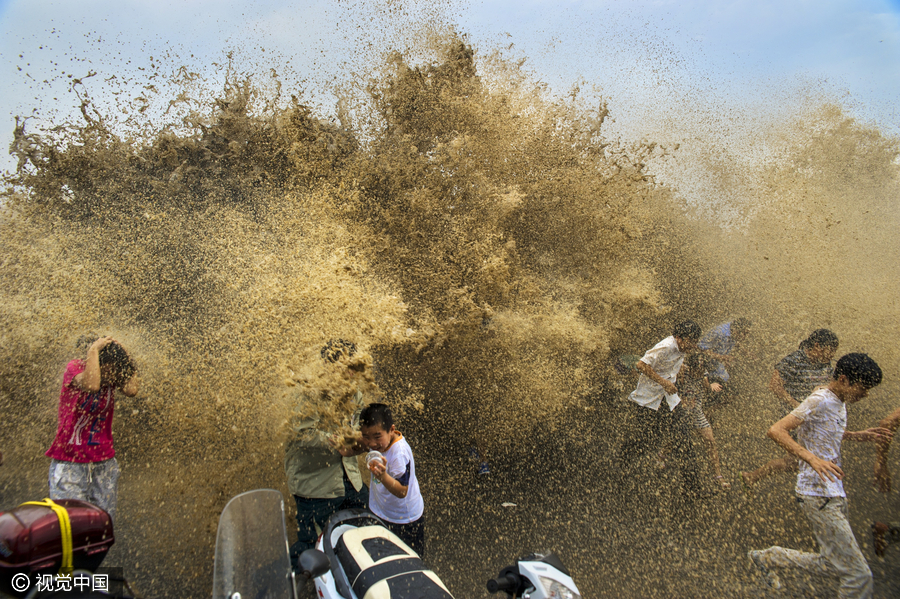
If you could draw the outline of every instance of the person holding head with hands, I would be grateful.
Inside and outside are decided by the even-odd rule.
[[[65,370],[58,408],[58,426],[55,438],[45,455],[51,458],[49,473],[49,494],[51,499],[76,499],[89,502],[105,510],[114,521],[116,511],[119,470],[113,443],[112,428],[116,389],[129,397],[136,396],[140,387],[134,362],[122,345],[109,336],[100,337],[88,336],[79,340],[79,345],[88,347],[85,359],[70,360]]]
[[[792,412],[771,426],[767,435],[788,452],[801,461],[795,490],[800,504],[818,542],[819,553],[802,552],[775,546],[760,551],[750,550],[747,555],[765,577],[767,584],[774,589],[782,586],[772,567],[804,569],[814,575],[840,578],[841,583],[838,596],[842,598],[867,598],[872,596],[874,587],[871,571],[856,541],[848,519],[848,506],[843,484],[841,450],[842,440],[878,442],[891,437],[891,431],[880,426],[857,432],[846,431],[848,405],[862,400],[882,379],[882,371],[876,362],[863,352],[844,355],[837,363],[829,384],[814,391]],[[795,429],[799,432],[797,441],[790,435]]]
[[[425,545],[425,533],[424,504],[419,488],[412,451],[407,441],[395,427],[392,414],[388,406],[381,403],[372,403],[360,413],[360,429],[363,441],[370,450],[367,462],[372,475],[370,492],[369,509],[384,522],[399,538],[424,559]]]
[[[292,424],[293,430],[285,446],[284,466],[288,488],[296,501],[297,541],[290,546],[291,563],[296,566],[298,557],[302,552],[315,546],[319,530],[323,530],[328,519],[335,512],[345,509],[364,509],[368,501],[368,492],[363,481],[356,456],[365,450],[361,445],[344,446],[330,431],[324,430],[316,417],[306,417]],[[363,375],[349,367],[348,362],[357,352],[355,343],[335,338],[324,345],[320,352],[325,367],[352,379]],[[363,391],[357,390],[354,396],[354,404],[359,410],[365,401]],[[350,416],[350,426],[354,428],[355,414]]]

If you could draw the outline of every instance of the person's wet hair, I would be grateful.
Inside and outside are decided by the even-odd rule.
[[[111,366],[113,374],[113,382],[116,384],[121,384],[131,379],[134,374],[136,369],[132,361],[123,347],[116,342],[112,342],[100,349],[99,354],[99,363],[101,367],[106,366]]]
[[[799,345],[800,349],[808,349],[818,344],[820,347],[837,348],[839,344],[839,341],[837,335],[829,329],[822,328],[814,331]]]
[[[865,353],[851,353],[841,357],[837,362],[833,373],[833,377],[836,381],[841,375],[846,376],[849,384],[852,385],[860,383],[867,388],[873,388],[881,383],[883,374],[881,369],[877,363]]]
[[[343,353],[348,358],[353,356],[356,352],[356,344],[342,339],[335,339],[327,342],[321,349],[321,357],[329,363],[333,363],[338,361]]]
[[[673,330],[673,336],[692,341],[698,340],[702,334],[702,330],[696,322],[689,320],[680,323],[675,326]]]
[[[372,403],[362,410],[359,420],[360,427],[380,426],[387,431],[392,427],[394,423],[392,414],[389,407],[385,404],[381,403]]]

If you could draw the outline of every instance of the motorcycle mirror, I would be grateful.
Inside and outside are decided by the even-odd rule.
[[[309,549],[302,552],[298,559],[298,570],[308,579],[316,578],[326,573],[330,570],[330,563],[328,558],[322,551],[315,549]]]

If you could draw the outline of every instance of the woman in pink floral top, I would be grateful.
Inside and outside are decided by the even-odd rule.
[[[124,348],[111,337],[107,336],[94,340],[88,349],[86,359],[74,359],[67,365],[60,394],[57,433],[46,455],[52,459],[49,472],[50,499],[77,499],[90,502],[106,510],[114,519],[119,471],[113,444],[112,427],[116,388],[129,397],[137,394],[139,385],[134,363]]]

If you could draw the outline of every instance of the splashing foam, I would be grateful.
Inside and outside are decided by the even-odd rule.
[[[218,512],[232,494],[258,486],[284,486],[280,469],[285,422],[315,413],[330,431],[343,434],[356,390],[387,398],[407,422],[447,415],[497,453],[547,431],[563,430],[599,398],[610,352],[639,353],[667,334],[673,318],[694,317],[708,325],[737,310],[759,321],[756,365],[765,370],[811,328],[834,325],[849,347],[866,346],[896,379],[895,321],[897,246],[887,235],[896,221],[897,145],[831,109],[788,130],[776,159],[747,178],[759,181],[743,231],[723,230],[689,213],[673,190],[655,184],[648,165],[674,151],[650,142],[622,145],[601,134],[610,108],[554,99],[494,53],[479,67],[473,51],[457,34],[430,33],[420,58],[393,52],[367,87],[340,98],[339,125],[318,119],[298,97],[282,108],[247,81],[231,78],[207,115],[192,113],[133,142],[113,132],[96,113],[62,135],[29,135],[19,171],[6,176],[8,198],[2,209],[0,400],[24,418],[2,434],[6,448],[16,442],[22,466],[4,469],[4,476],[31,476],[56,424],[52,398],[75,339],[87,329],[114,335],[136,356],[143,381],[142,402],[127,403],[117,418],[117,447],[140,492],[131,505],[144,522],[174,521],[192,536],[177,548],[139,524],[128,564],[141,564],[140,552],[173,556],[166,564],[191,588],[207,591],[210,540]],[[366,349],[354,362],[366,372],[361,382],[333,374],[316,355],[323,342],[340,336]],[[880,275],[872,281],[850,267],[863,256]],[[870,296],[849,301],[847,290],[864,283]],[[150,464],[160,459],[177,475],[168,477]]]

